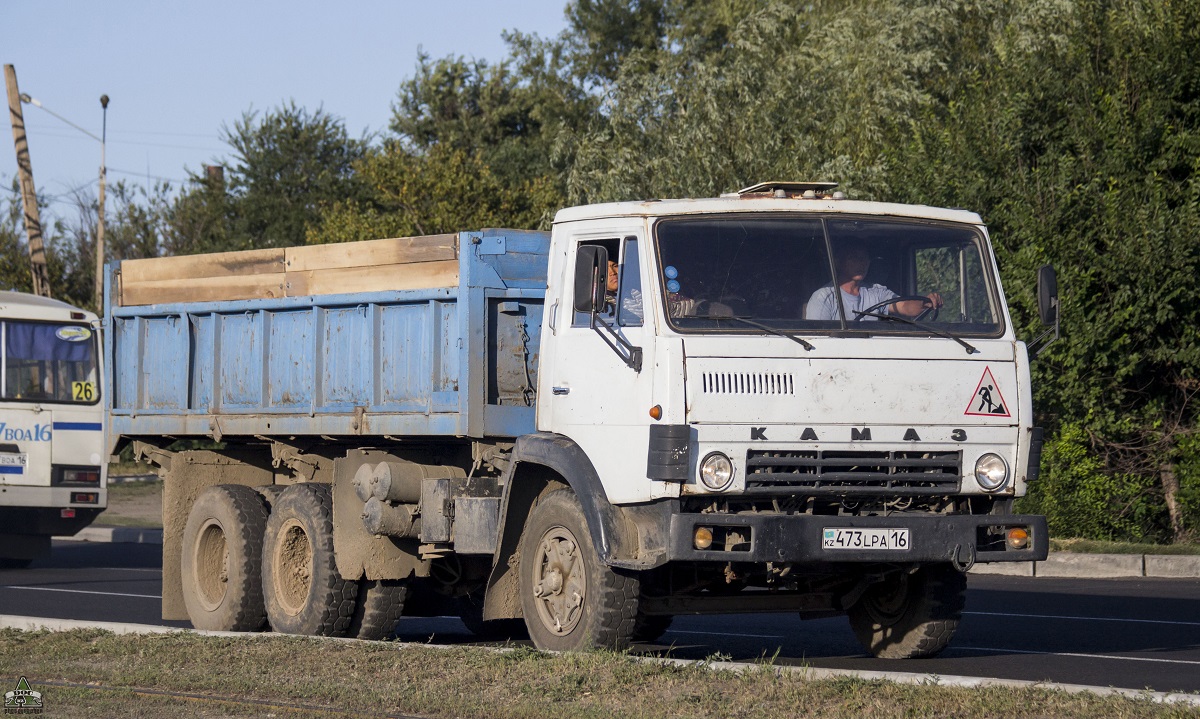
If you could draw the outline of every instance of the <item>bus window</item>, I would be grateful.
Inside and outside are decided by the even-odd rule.
[[[99,400],[99,390],[95,351],[96,344],[94,334],[88,326],[12,321],[5,321],[0,327],[3,334],[3,377],[2,400],[17,400],[93,404]]]

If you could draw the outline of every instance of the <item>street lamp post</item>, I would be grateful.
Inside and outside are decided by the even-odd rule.
[[[98,220],[95,252],[96,256],[95,269],[95,294],[96,310],[98,314],[103,314],[103,279],[105,255],[105,216],[106,182],[106,120],[109,97],[105,94],[101,94],[100,101],[103,112],[101,144],[101,164],[99,172]]]

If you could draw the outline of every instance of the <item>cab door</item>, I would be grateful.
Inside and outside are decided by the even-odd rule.
[[[564,268],[560,277],[561,298],[553,322],[554,359],[544,369],[541,396],[549,396],[549,424],[538,427],[570,437],[586,452],[603,483],[611,503],[645,501],[651,498],[651,483],[646,477],[649,427],[652,402],[653,330],[642,289],[648,286],[643,240],[640,226],[614,232],[610,227],[605,233],[585,233],[571,237]],[[603,247],[609,259],[617,263],[617,288],[607,294],[606,308],[597,315],[595,328],[588,313],[575,311],[576,273],[580,261],[589,262],[580,247]],[[632,367],[622,344],[641,350],[641,370]]]

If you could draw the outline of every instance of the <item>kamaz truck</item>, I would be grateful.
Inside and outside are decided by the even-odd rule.
[[[1013,503],[1037,476],[1042,435],[1033,425],[1027,351],[1010,317],[987,232],[979,216],[968,211],[849,200],[830,183],[765,182],[719,198],[620,202],[562,209],[549,233],[497,228],[443,235],[116,262],[107,267],[105,368],[110,452],[129,446],[159,467],[164,481],[163,616],[210,629],[382,638],[403,614],[459,614],[473,631],[510,630],[522,621],[536,647],[553,650],[616,648],[662,636],[676,614],[787,612],[810,618],[844,615],[868,653],[882,657],[928,657],[948,645],[963,611],[967,571],[976,563],[1043,560],[1049,547],[1044,517],[1014,514]],[[1057,322],[1053,272],[1046,267],[1040,292],[1044,321]]]

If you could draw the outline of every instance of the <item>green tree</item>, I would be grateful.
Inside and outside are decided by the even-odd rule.
[[[353,139],[346,134],[343,121],[319,108],[311,112],[290,102],[262,115],[251,110],[221,132],[233,155],[225,163],[225,179],[193,176],[193,186],[179,197],[171,211],[168,247],[175,254],[297,245],[303,243],[307,229],[318,221],[322,207],[357,196],[359,189],[352,167],[367,152],[367,138]]]

